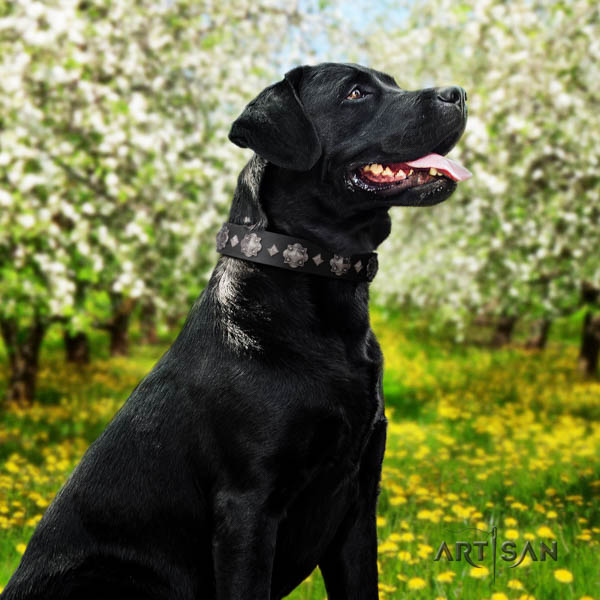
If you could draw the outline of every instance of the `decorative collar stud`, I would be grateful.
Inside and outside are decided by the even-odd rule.
[[[357,281],[372,281],[376,274],[378,266],[376,253],[349,255],[342,255],[320,247],[309,241],[259,229],[252,229],[251,224],[240,225],[232,223],[225,223],[216,236],[216,250],[222,254],[253,262],[327,277]]]

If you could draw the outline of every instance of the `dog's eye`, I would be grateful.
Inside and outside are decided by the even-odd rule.
[[[366,96],[366,95],[362,90],[358,88],[354,88],[347,97],[346,99],[350,100],[354,100],[362,98]]]

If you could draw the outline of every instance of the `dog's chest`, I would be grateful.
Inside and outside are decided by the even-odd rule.
[[[384,415],[383,383],[383,357],[378,342],[370,329],[361,343],[352,340],[345,345],[346,353],[339,360],[344,362],[343,371],[343,377],[333,377],[333,395],[337,403],[337,408],[346,418],[351,430],[351,434],[354,439],[362,431],[368,432],[374,423],[382,419]]]
[[[379,481],[381,456],[373,457],[371,440],[376,433],[375,424],[383,419],[383,398],[381,392],[381,362],[377,360],[367,360],[351,366],[354,377],[347,377],[342,380],[331,379],[332,387],[338,386],[333,399],[335,411],[340,417],[313,429],[313,444],[320,449],[318,465],[287,509],[278,531],[276,565],[274,574],[275,586],[284,590],[296,585],[312,571],[338,532],[349,510],[371,500],[361,489],[361,482],[365,477],[365,469],[369,470],[369,476]]]

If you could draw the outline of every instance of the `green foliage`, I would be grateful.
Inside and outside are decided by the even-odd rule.
[[[226,139],[231,121],[252,95],[276,78],[282,43],[302,22],[302,13],[296,10],[292,21],[284,4],[225,2],[210,8],[182,0],[165,3],[144,1],[133,4],[121,0],[113,2],[62,3],[2,4],[0,51],[0,74],[3,84],[0,111],[3,116],[3,139],[0,160],[0,318],[10,318],[26,305],[31,313],[74,322],[75,330],[111,316],[103,312],[89,315],[84,311],[104,305],[84,302],[85,296],[99,291],[155,302],[161,316],[174,316],[202,289],[215,256],[208,247],[227,211],[235,181],[246,157]]]
[[[391,239],[384,244],[381,263],[385,273],[387,263],[394,266],[389,277],[376,279],[375,287],[385,296],[400,302],[408,300],[421,307],[439,307],[438,318],[465,324],[477,313],[552,318],[576,310],[580,299],[579,289],[583,280],[600,286],[599,240],[599,190],[596,115],[600,107],[595,89],[600,61],[600,24],[596,3],[589,0],[574,2],[503,2],[488,0],[474,3],[418,2],[401,31],[379,31],[371,40],[370,55],[373,63],[395,75],[404,87],[457,84],[468,90],[469,119],[466,132],[454,153],[475,174],[472,180],[462,184],[448,203],[427,210],[396,210]],[[403,53],[397,52],[398,39],[402,39]]]
[[[0,4],[0,78],[4,84],[0,102],[2,145],[0,149],[0,320],[24,330],[37,323],[61,322],[72,334],[112,320],[114,309],[132,300],[155,305],[159,320],[178,319],[205,285],[215,258],[213,240],[220,223],[225,219],[238,173],[248,156],[227,141],[230,123],[250,98],[279,75],[286,39],[307,39],[303,11],[289,8],[286,3],[225,1],[211,7],[185,0],[166,2],[89,1],[84,4],[54,1]],[[326,26],[319,20],[311,24],[311,35]]]

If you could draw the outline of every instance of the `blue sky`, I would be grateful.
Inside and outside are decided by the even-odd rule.
[[[392,29],[399,26],[407,14],[409,6],[413,0],[407,0],[401,3],[388,0],[355,0],[341,4],[344,16],[355,31],[366,31],[375,21],[380,20],[380,26]],[[317,54],[318,60],[323,61],[329,60],[334,61],[348,60],[343,48],[331,48],[324,37],[315,36],[310,42]],[[298,0],[300,9],[304,12],[327,14],[329,9],[325,0]],[[295,65],[293,60],[285,67],[290,68]]]

